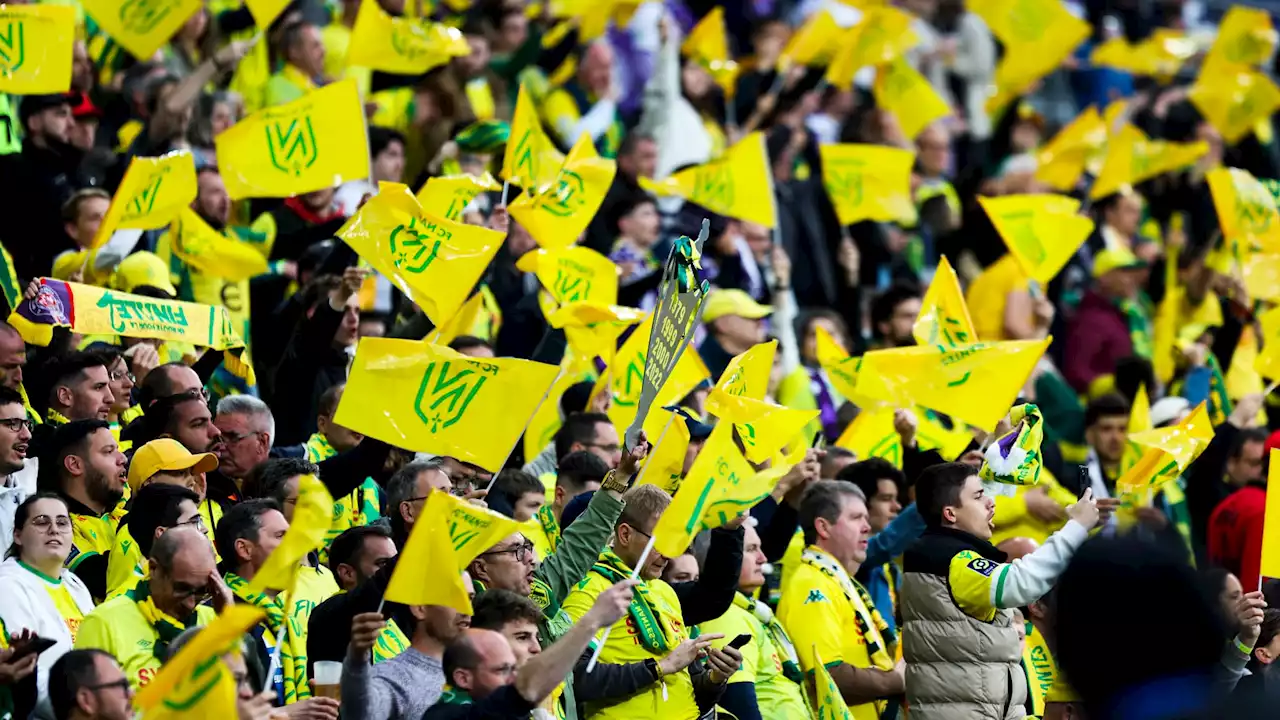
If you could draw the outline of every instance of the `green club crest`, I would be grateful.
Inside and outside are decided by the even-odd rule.
[[[512,180],[523,186],[528,186],[525,190],[533,190],[532,184],[537,181],[537,157],[539,149],[535,147],[535,138],[532,130],[526,130],[520,137],[516,143],[513,157]]]
[[[1275,211],[1275,205],[1270,196],[1264,193],[1249,193],[1239,193],[1239,199],[1236,206],[1237,219],[1240,229],[1252,234],[1264,234],[1269,231],[1271,218]]]
[[[9,19],[0,23],[0,75],[9,76],[19,71],[25,63],[24,21],[17,19]]]
[[[318,149],[310,115],[275,121],[266,128],[269,155],[273,166],[284,173],[299,176],[317,161]]]
[[[392,48],[398,55],[409,60],[416,60],[426,54],[426,41],[423,28],[418,24],[410,20],[392,23],[391,42]]]
[[[198,706],[220,681],[224,669],[219,655],[214,655],[197,665],[192,671],[190,676],[182,678],[164,698],[162,702],[166,709],[176,712],[188,712]]]
[[[728,208],[734,206],[735,188],[734,181],[727,166],[721,164],[708,166],[704,166],[697,169],[692,197],[694,202],[711,209]]]
[[[415,402],[415,412],[431,433],[437,433],[453,426],[463,418],[469,406],[475,399],[489,378],[469,365],[452,361],[436,361],[429,364],[423,376]]]
[[[848,162],[839,164],[833,168],[826,179],[827,190],[832,197],[841,198],[851,206],[860,206],[864,199],[864,179],[863,170],[864,162]]]
[[[746,394],[747,386],[747,379],[746,374],[742,367],[737,367],[729,378],[724,382],[723,391],[727,394],[736,397],[741,397]]]
[[[175,3],[164,0],[124,0],[118,12],[118,18],[127,32],[139,35],[145,35],[154,30],[171,12]]]
[[[580,175],[567,169],[561,171],[557,179],[558,183],[556,190],[541,197],[543,201],[540,205],[542,209],[548,213],[557,217],[568,217],[584,207],[584,182]]]
[[[168,166],[162,168],[151,177],[143,188],[131,199],[126,207],[124,220],[128,220],[143,217],[151,213],[164,182],[165,178],[169,173]]]
[[[430,224],[423,227],[415,217],[408,225],[398,225],[391,233],[389,239],[393,262],[397,268],[417,275],[428,269],[437,257],[443,240],[430,238],[424,230],[434,229],[436,225]]]
[[[590,278],[580,273],[560,267],[557,271],[557,275],[553,287],[554,287],[553,296],[562,304],[586,301],[590,299],[592,284]]]
[[[625,371],[620,378],[616,378],[613,383],[613,404],[624,407],[635,407],[643,382],[645,362],[645,355],[641,353],[636,353],[635,357],[629,362]]]

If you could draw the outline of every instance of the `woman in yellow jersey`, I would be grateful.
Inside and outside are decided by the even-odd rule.
[[[39,493],[28,498],[15,510],[14,539],[0,568],[0,617],[10,632],[29,630],[40,637],[54,640],[56,644],[41,655],[37,682],[40,696],[47,694],[48,673],[54,662],[72,647],[81,621],[94,607],[90,592],[76,575],[63,567],[72,547],[72,525],[67,505],[53,493]]]

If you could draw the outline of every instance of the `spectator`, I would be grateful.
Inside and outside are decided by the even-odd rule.
[[[1260,566],[1264,537],[1263,533],[1266,510],[1267,485],[1270,479],[1264,475],[1247,482],[1220,503],[1209,518],[1206,541],[1210,561],[1235,575],[1243,587],[1250,590],[1261,588]]]
[[[503,470],[498,476],[494,485],[493,495],[488,496],[491,507],[521,523],[526,523],[537,515],[546,502],[546,492],[542,482],[530,474],[520,470]]]
[[[297,99],[324,83],[324,66],[325,50],[318,27],[305,22],[292,22],[284,26],[280,31],[277,50],[282,61],[281,69],[272,75],[265,88],[265,105],[272,106],[287,103]]]
[[[50,670],[50,696],[54,720],[127,720],[133,716],[132,704],[134,689],[122,668],[110,653],[95,649],[77,649],[68,652],[59,659]]]
[[[64,424],[69,421],[94,419],[105,420],[110,414],[114,400],[110,388],[110,380],[105,357],[95,353],[76,353],[57,360],[46,370],[50,381],[48,396],[48,422],[53,425]]]
[[[0,476],[4,477],[0,485],[0,538],[13,536],[14,516],[17,507],[36,491],[37,463],[28,457],[34,424],[27,414],[20,394],[6,385],[0,385]],[[0,329],[0,337],[4,334]]]
[[[371,160],[371,178],[346,182],[335,191],[334,200],[343,215],[350,216],[355,214],[366,195],[377,195],[379,182],[402,182],[404,178],[406,143],[404,135],[393,129],[374,126],[369,128],[369,149]]]
[[[276,436],[276,424],[271,410],[259,399],[249,396],[233,396],[220,400],[214,420],[220,434],[223,451],[219,458],[219,472],[230,479],[242,482],[254,468],[267,460]]]
[[[1151,350],[1151,319],[1138,300],[1139,284],[1147,265],[1125,248],[1110,248],[1097,254],[1093,266],[1094,285],[1083,296],[1067,331],[1067,346],[1072,348],[1063,369],[1064,377],[1077,392],[1087,394],[1097,379],[1114,374],[1117,361],[1135,354],[1150,358]]]
[[[906,478],[902,471],[890,463],[880,458],[869,458],[846,467],[836,476],[837,480],[851,482],[862,491],[868,511],[868,522],[872,536],[882,533],[903,510],[899,498],[905,496]],[[900,565],[891,561],[876,567],[869,567],[864,563],[856,573],[856,578],[865,588],[890,631],[896,633],[902,580]]]
[[[138,582],[148,577],[149,567],[147,561],[155,540],[169,528],[189,526],[203,533],[213,547],[210,530],[201,514],[200,498],[195,492],[181,485],[154,481],[135,494],[117,532],[116,544],[108,560],[107,599],[133,590]]]
[[[879,347],[908,347],[915,344],[913,329],[920,313],[922,296],[917,288],[898,283],[892,286],[874,298],[871,304],[871,325],[875,342]]]
[[[604,42],[593,42],[582,52],[576,78],[549,93],[541,109],[549,128],[563,147],[571,147],[581,135],[586,134],[602,157],[613,158],[617,155],[624,130],[617,108],[618,92],[613,76],[614,55],[611,46]]]
[[[539,558],[545,558],[560,547],[563,526],[562,520],[565,509],[571,501],[585,493],[597,491],[609,472],[609,467],[597,455],[585,450],[580,450],[567,454],[557,468],[554,479],[555,486],[550,503],[542,505],[534,516],[536,527],[530,527],[524,533],[534,544]]]
[[[562,461],[571,453],[584,450],[592,453],[606,463],[609,468],[616,468],[622,459],[622,449],[616,428],[607,415],[599,412],[583,412],[568,415],[555,437],[555,450],[558,461]]]
[[[758,304],[746,293],[741,290],[718,290],[709,294],[703,307],[702,318],[709,332],[697,351],[710,372],[713,379],[719,378],[732,358],[764,340],[764,321],[773,311],[772,307]]]
[[[330,546],[329,567],[342,592],[350,591],[370,579],[398,554],[389,529],[382,522],[350,528],[341,533]]]
[[[461,335],[449,343],[449,348],[465,356],[480,359],[491,359],[496,356],[490,343],[480,338],[468,335]]]

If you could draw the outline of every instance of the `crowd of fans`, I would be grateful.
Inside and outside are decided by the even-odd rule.
[[[265,617],[222,660],[236,679],[241,720],[531,718],[840,718],[818,685],[828,674],[851,719],[1267,717],[1277,695],[1270,669],[1280,650],[1280,593],[1262,570],[1268,458],[1280,445],[1280,413],[1251,364],[1279,330],[1258,320],[1271,305],[1214,258],[1225,243],[1205,173],[1222,166],[1280,179],[1272,118],[1232,144],[1186,98],[1197,56],[1169,77],[1144,77],[1090,63],[1090,50],[1116,36],[1135,43],[1165,28],[1211,40],[1221,12],[1194,0],[1114,3],[1043,0],[1085,19],[1094,32],[1069,59],[999,113],[984,108],[1002,46],[981,18],[957,0],[900,0],[917,41],[905,56],[953,111],[909,138],[860,74],[850,88],[823,81],[823,67],[779,67],[786,42],[817,11],[854,26],[864,3],[800,0],[563,3],[518,0],[362,1],[455,26],[470,50],[415,78],[359,69],[346,61],[361,0],[295,0],[260,32],[247,3],[213,0],[200,5],[154,58],[133,58],[71,0],[81,18],[68,94],[0,96],[0,241],[11,257],[12,298],[41,276],[224,307],[251,350],[252,374],[229,366],[222,352],[138,337],[83,336],[59,327],[46,347],[28,343],[16,326],[0,322],[0,604],[0,717],[114,720],[132,717],[134,696],[210,621],[236,603],[260,608]],[[629,448],[607,413],[611,396],[582,381],[547,399],[559,416],[553,437],[518,443],[497,476],[453,456],[414,453],[336,422],[352,360],[361,337],[426,338],[431,320],[334,235],[385,181],[419,187],[433,176],[497,174],[522,86],[561,151],[585,133],[618,171],[579,243],[617,264],[619,306],[653,309],[671,244],[711,220],[699,270],[711,286],[692,346],[710,377],[672,407],[690,439],[681,470],[669,485],[635,482],[653,440]],[[839,392],[818,356],[821,331],[851,353],[912,346],[925,292],[943,257],[957,270],[979,340],[1054,339],[1019,396],[1044,414],[1040,483],[992,498],[977,474],[993,435],[980,431],[956,454],[920,442],[926,428],[964,428],[920,407],[897,409],[885,444],[871,451],[838,441],[863,410]],[[1123,99],[1127,121],[1158,140],[1208,142],[1199,160],[1086,204],[1096,229],[1046,288],[1030,283],[975,198],[1052,191],[1037,176],[1037,149],[1087,107]],[[818,442],[749,513],[699,535],[682,557],[650,552],[654,529],[714,428],[706,396],[733,358],[772,338],[779,346],[767,397],[781,406],[818,411]],[[357,79],[367,112],[371,176],[285,199],[230,200],[213,139],[245,117],[346,77]],[[123,254],[93,244],[130,158],[192,152],[199,190],[191,209],[216,232],[263,255],[269,271],[239,282],[188,264],[167,229],[147,231]],[[518,187],[477,194],[460,217],[506,236],[476,288],[482,311],[448,347],[471,358],[515,357],[559,364],[567,339],[545,319],[536,276],[516,264],[538,244],[505,210]],[[433,493],[449,493],[517,520],[522,529],[482,552],[463,572],[475,611],[383,601],[398,558]],[[751,131],[764,132],[778,227],[764,227],[649,191],[643,183],[713,159]],[[837,142],[911,149],[914,220],[841,223],[823,185],[819,148]],[[1138,405],[1154,428],[1171,428],[1205,403],[1213,439],[1182,475],[1136,503],[1117,492]],[[249,590],[291,525],[302,477],[316,476],[334,500],[332,528],[286,592]],[[711,68],[681,52],[683,37],[716,8],[740,71],[727,91]],[[341,664],[340,693],[319,692],[317,663]],[[1159,321],[1175,329],[1173,357],[1160,357],[1151,337]],[[610,24],[600,37],[586,37],[587,17],[605,11]],[[1087,198],[1092,172],[1067,194]]]

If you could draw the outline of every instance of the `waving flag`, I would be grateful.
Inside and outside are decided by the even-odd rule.
[[[389,73],[404,75],[420,75],[435,67],[446,64],[454,57],[467,56],[470,52],[470,46],[459,30],[420,18],[393,17],[384,11],[377,2],[361,3],[351,35],[347,61],[351,65]]]
[[[73,46],[76,40],[76,9],[69,6],[48,4],[36,5],[7,5],[0,5],[0,92],[18,95],[63,93],[69,91],[72,74]]]
[[[133,157],[93,240],[91,248],[99,248],[106,244],[117,229],[157,229],[167,225],[195,200],[197,195],[197,183],[193,156],[187,151],[178,151],[158,157]]]
[[[922,302],[921,310],[912,330],[913,336],[918,344],[948,350],[958,348],[978,341],[957,277],[948,260],[943,256]]]
[[[915,152],[878,145],[851,144],[824,144],[819,147],[823,184],[843,226],[863,220],[886,222],[915,219],[916,211],[911,192],[911,174],[915,160]]]
[[[1056,194],[1014,195],[998,197],[978,197],[978,201],[986,213],[1010,252],[1027,277],[1046,286],[1074,255],[1092,232],[1095,224],[1087,217],[1079,214],[1080,201]]]
[[[901,57],[878,69],[873,89],[876,104],[893,115],[906,138],[913,139],[928,126],[951,113],[951,109],[921,74]]]
[[[510,204],[509,211],[512,217],[524,227],[542,248],[564,248],[576,242],[593,219],[611,187],[616,170],[616,161],[600,157],[588,135],[584,132],[555,173],[552,183],[541,191],[524,193]]]
[[[722,157],[705,164],[683,170],[660,182],[652,182],[642,179],[641,185],[659,194],[678,195],[717,213],[770,228],[777,226],[771,170],[763,133],[752,133],[728,149]]]
[[[111,39],[142,61],[149,61],[161,47],[167,43],[187,21],[203,4],[201,0],[148,0],[141,2],[122,2],[118,0],[79,0],[84,10]]]

